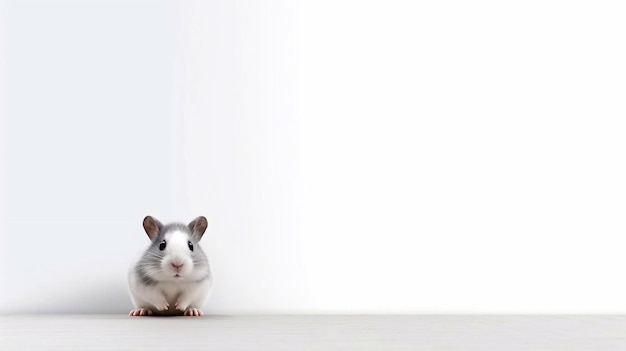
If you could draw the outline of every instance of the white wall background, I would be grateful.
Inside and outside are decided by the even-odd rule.
[[[297,217],[298,213],[297,172],[298,163],[296,27],[296,5],[289,1],[192,1],[180,2],[180,39],[178,49],[177,93],[178,109],[175,114],[177,155],[174,165],[177,188],[176,207],[184,213],[206,213],[210,223],[205,244],[211,251],[216,282],[211,302],[215,310],[227,312],[285,312],[310,308],[306,275],[307,262],[303,261]]]
[[[616,1],[508,1],[395,1],[347,2],[303,2],[300,9],[300,154],[303,215],[300,223],[309,266],[310,288],[319,309],[349,311],[496,312],[626,312],[626,283],[620,278],[626,263],[623,253],[626,204],[626,105],[623,98],[626,92],[626,47],[620,44],[626,37],[626,5]]]
[[[173,173],[170,166],[174,147],[170,125],[174,108],[173,98],[176,26],[171,20],[171,7],[167,1],[78,2],[74,1],[10,1],[8,5],[7,153],[7,222],[4,240],[8,248],[7,271],[2,287],[8,301],[0,307],[6,312],[71,312],[124,311],[129,305],[125,285],[125,272],[134,256],[147,241],[141,227],[141,220],[147,213],[169,214],[175,206],[173,195]]]
[[[148,212],[167,221],[206,214],[211,223],[204,243],[216,273],[215,293],[207,309],[214,312],[615,312],[626,313],[626,285],[621,278],[626,188],[625,94],[626,90],[625,6],[618,2],[470,2],[332,1],[40,2],[10,1],[7,12],[6,89],[6,149],[2,161],[6,176],[6,219],[2,240],[4,269],[1,312],[123,312],[130,307],[124,288],[127,266],[147,243],[139,223]]]
[[[7,12],[7,1],[0,1],[0,23],[5,24],[0,26],[0,284],[7,287],[7,283],[8,248],[6,240],[7,226],[7,171],[6,167],[7,151],[7,130],[6,126],[7,120],[7,76],[8,72],[7,67],[7,39],[8,29],[6,24],[8,19]],[[8,302],[6,293],[0,291],[0,306],[6,306]]]

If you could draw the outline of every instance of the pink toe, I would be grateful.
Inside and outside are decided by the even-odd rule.
[[[185,316],[201,316],[202,314],[202,313],[199,309],[195,308],[188,308],[184,313]]]

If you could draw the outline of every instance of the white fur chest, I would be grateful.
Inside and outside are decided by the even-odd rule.
[[[161,282],[157,284],[157,288],[161,290],[170,305],[176,303],[181,293],[197,288],[197,283],[191,282]]]

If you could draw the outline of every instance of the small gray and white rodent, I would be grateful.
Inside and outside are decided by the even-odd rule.
[[[212,284],[212,276],[207,257],[198,243],[207,229],[207,219],[201,215],[187,225],[180,223],[163,224],[151,216],[146,216],[143,221],[143,226],[152,243],[139,260],[131,269],[129,275],[129,288],[132,300],[135,307],[128,315],[134,316],[157,315],[172,315],[203,316],[201,308],[205,305],[209,297]]]

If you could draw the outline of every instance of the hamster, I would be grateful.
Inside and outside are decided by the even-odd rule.
[[[151,216],[146,216],[143,221],[143,228],[152,242],[138,262],[131,268],[128,277],[130,295],[135,308],[129,312],[129,316],[169,315],[202,316],[201,308],[205,305],[209,297],[212,285],[212,276],[207,257],[198,243],[207,229],[207,219],[201,215],[187,225],[180,223],[163,224]]]

